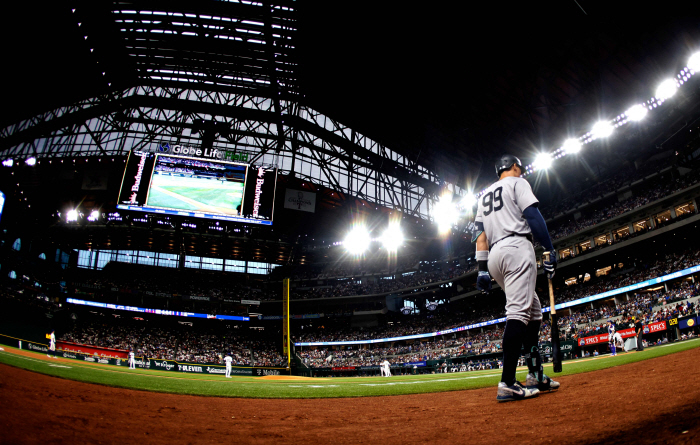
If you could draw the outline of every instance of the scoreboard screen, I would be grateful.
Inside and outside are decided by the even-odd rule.
[[[277,174],[277,170],[232,162],[146,152],[131,151],[128,158],[120,190],[117,209],[129,210],[259,224],[272,225]]]

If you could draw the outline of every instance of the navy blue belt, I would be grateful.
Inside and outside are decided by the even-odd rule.
[[[533,243],[533,239],[532,234],[523,235],[521,234],[512,233],[512,234],[506,236],[498,240],[490,245],[489,250],[490,251],[496,244],[505,239],[516,236],[525,238],[532,243]]]

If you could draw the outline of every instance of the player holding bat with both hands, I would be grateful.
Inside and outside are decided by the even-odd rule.
[[[484,292],[491,291],[491,276],[506,293],[506,325],[503,338],[503,366],[502,379],[498,386],[497,398],[499,402],[523,399],[538,395],[542,391],[558,389],[560,384],[544,374],[538,344],[542,315],[540,301],[535,292],[537,268],[533,242],[533,236],[549,253],[549,258],[544,264],[547,277],[551,280],[555,273],[557,258],[544,220],[538,208],[539,203],[527,181],[521,177],[523,166],[517,157],[505,154],[496,162],[496,169],[499,180],[486,189],[479,199],[475,221],[476,230],[472,241],[476,243],[476,257],[479,267],[476,287]],[[525,386],[516,380],[516,369],[522,345],[525,349],[528,372]],[[554,321],[552,340],[554,344],[556,325]]]

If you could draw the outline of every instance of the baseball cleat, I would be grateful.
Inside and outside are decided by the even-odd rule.
[[[503,382],[499,382],[497,396],[497,402],[503,402],[519,400],[536,396],[540,393],[537,388],[525,388],[520,382],[516,381],[513,385],[508,386]]]
[[[543,374],[543,382],[539,382],[536,375],[532,373],[528,373],[526,380],[526,387],[531,389],[536,388],[540,391],[547,391],[556,390],[560,388],[560,383],[555,381],[550,378],[545,374]]]

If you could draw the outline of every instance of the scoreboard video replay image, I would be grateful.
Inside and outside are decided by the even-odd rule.
[[[120,190],[117,208],[152,213],[167,214],[260,224],[272,225],[277,169],[258,167],[240,163],[181,156],[166,155],[148,152],[131,151],[128,158]]]

